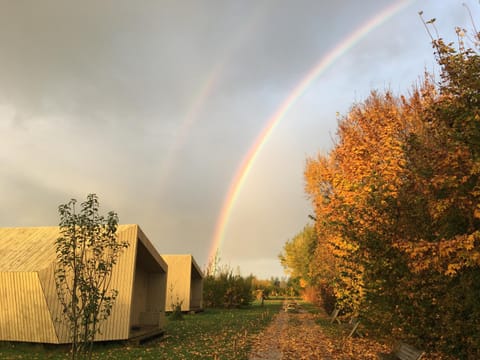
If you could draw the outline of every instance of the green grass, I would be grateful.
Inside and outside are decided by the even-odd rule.
[[[203,313],[184,315],[184,320],[173,321],[167,318],[166,335],[162,338],[138,346],[134,346],[123,343],[115,343],[99,344],[95,346],[93,359],[163,359],[167,360],[190,359],[247,359],[252,339],[252,335],[262,330],[271,320],[274,314],[279,313],[281,306],[281,301],[265,301],[265,306],[261,308],[260,303],[256,302],[250,307],[243,309],[208,309]],[[44,348],[40,345],[4,343],[0,347],[0,359],[62,359],[69,358],[65,348]]]
[[[313,314],[324,314],[325,312],[325,311],[321,309],[316,305],[313,304],[309,302],[301,301],[300,304],[302,307],[304,309],[310,313]]]

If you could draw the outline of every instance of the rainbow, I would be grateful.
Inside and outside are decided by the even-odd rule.
[[[220,62],[209,74],[206,80],[191,105],[175,135],[175,138],[173,143],[166,153],[165,158],[158,171],[157,178],[157,189],[163,189],[164,185],[167,180],[175,161],[175,156],[186,143],[190,130],[197,120],[205,103],[210,96],[214,89],[222,72],[224,62]]]
[[[244,25],[236,31],[230,42],[228,47],[217,57],[217,60],[197,93],[193,98],[180,126],[175,134],[172,146],[168,149],[163,162],[158,170],[157,177],[157,189],[164,189],[164,184],[168,179],[168,175],[172,173],[171,169],[175,165],[176,155],[186,143],[190,132],[192,128],[198,120],[205,105],[215,90],[220,81],[226,65],[228,64],[236,51],[244,44],[251,34],[255,32],[257,28],[262,22],[265,15],[268,11],[268,2],[258,4],[251,12]]]
[[[331,65],[371,31],[385,22],[397,13],[416,0],[401,0],[389,6],[378,13],[351,33],[325,55],[302,79],[293,89],[271,117],[248,151],[236,173],[231,183],[223,204],[222,208],[215,227],[214,233],[209,252],[209,259],[213,259],[216,253],[219,249],[227,227],[230,214],[240,193],[242,187],[252,168],[255,161],[265,144],[280,121],[311,84]]]

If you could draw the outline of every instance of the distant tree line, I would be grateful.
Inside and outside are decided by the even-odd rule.
[[[233,270],[229,265],[220,264],[220,259],[217,253],[210,261],[204,272],[203,296],[205,308],[235,308],[249,306],[256,299],[260,300],[264,298],[283,296],[293,296],[298,295],[297,287],[293,283],[286,279],[281,279],[273,277],[268,280],[259,279],[252,275],[246,276],[242,276],[239,269]]]

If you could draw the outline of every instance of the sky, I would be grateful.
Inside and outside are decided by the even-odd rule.
[[[479,1],[435,0],[400,1],[386,0],[256,0],[234,1],[220,0],[54,1],[0,0],[0,200],[0,227],[59,225],[58,206],[74,198],[82,202],[90,192],[98,194],[102,212],[116,211],[122,224],[139,224],[160,254],[192,254],[203,269],[217,249],[221,263],[248,275],[265,278],[286,276],[277,258],[284,244],[304,228],[313,209],[304,189],[303,173],[306,159],[329,151],[335,137],[338,116],[346,115],[353,104],[364,100],[373,89],[407,95],[426,70],[438,74],[429,36],[418,14],[421,9],[425,19],[435,18],[438,34],[448,40],[455,40],[455,25],[473,29],[466,2],[475,20],[480,19]]]

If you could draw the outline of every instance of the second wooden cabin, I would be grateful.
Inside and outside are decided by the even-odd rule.
[[[203,273],[194,259],[192,255],[162,255],[162,257],[168,265],[166,299],[165,311],[174,311],[176,305],[180,305],[181,312],[198,311],[203,310]]]

